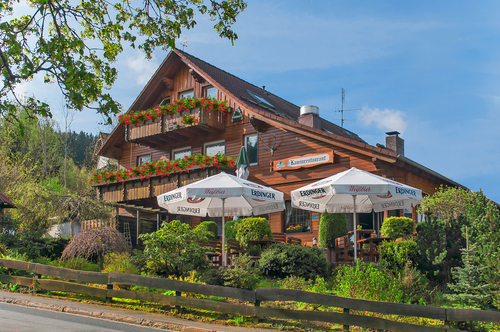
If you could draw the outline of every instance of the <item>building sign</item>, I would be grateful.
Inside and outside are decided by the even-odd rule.
[[[334,157],[333,151],[321,154],[312,154],[298,157],[294,157],[277,161],[273,161],[273,171],[291,170],[296,169],[303,167],[305,168],[327,163],[333,163]]]

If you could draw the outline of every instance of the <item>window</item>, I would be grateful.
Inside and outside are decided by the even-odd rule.
[[[184,148],[175,150],[172,151],[173,160],[175,160],[183,158],[186,156],[190,156],[191,154],[191,147],[186,147],[188,148]]]
[[[223,141],[219,141],[217,142],[206,143],[205,146],[205,154],[209,155],[210,156],[214,156],[217,154],[225,154],[225,142]]]
[[[286,209],[286,217],[285,232],[290,233],[303,232],[310,231],[310,211],[294,208],[292,207],[290,201],[285,203]]]
[[[146,162],[150,162],[151,160],[151,154],[147,154],[149,155],[143,155],[138,157],[137,160],[137,165],[145,164]]]
[[[247,154],[249,159],[250,165],[250,166],[257,165],[258,163],[258,151],[257,147],[258,139],[258,135],[256,134],[251,134],[253,135],[249,135],[245,136],[245,146],[247,150]]]
[[[217,98],[217,88],[211,86],[204,89],[204,97],[208,97]]]
[[[190,89],[192,90],[187,90],[180,93],[179,96],[182,100],[182,98],[187,98],[194,97],[194,90]]]
[[[258,104],[262,104],[273,109],[275,108],[274,106],[265,99],[264,98],[249,90],[247,90],[247,93],[251,96],[256,100]]]
[[[160,103],[159,106],[163,106],[169,104],[170,102],[170,97],[168,97],[164,98]]]

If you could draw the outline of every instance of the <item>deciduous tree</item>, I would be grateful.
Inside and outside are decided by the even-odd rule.
[[[29,97],[23,102],[16,93],[16,86],[42,74],[45,83],[56,83],[63,94],[67,108],[81,111],[85,108],[93,108],[110,122],[113,115],[119,112],[120,106],[106,91],[117,79],[117,71],[113,64],[126,45],[143,50],[147,58],[151,58],[153,52],[158,46],[166,49],[175,47],[175,42],[180,36],[183,30],[192,28],[196,25],[195,14],[207,15],[214,23],[214,28],[219,36],[234,41],[238,35],[231,29],[238,14],[246,8],[245,0],[162,0],[133,2],[125,0],[110,1],[102,0],[76,2],[67,0],[27,0],[28,7],[19,1],[9,0],[0,0],[0,70],[2,77],[2,85],[0,91],[0,116],[16,121],[23,129],[22,123],[16,115],[16,108],[20,105],[32,116],[52,117],[51,112],[47,104],[34,95]]]

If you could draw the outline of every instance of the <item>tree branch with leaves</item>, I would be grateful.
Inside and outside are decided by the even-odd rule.
[[[33,13],[25,15],[19,13],[26,8],[16,1],[8,0],[0,0],[0,70],[2,77],[2,85],[0,89],[0,116],[17,123],[22,132],[23,127],[21,119],[17,117],[16,107],[22,107],[24,111],[33,116],[52,117],[49,105],[34,96],[29,96],[26,101],[19,97],[15,87],[42,74],[46,84],[54,83],[58,85],[68,108],[80,111],[87,108],[92,109],[103,115],[107,123],[111,123],[112,116],[119,113],[121,106],[106,92],[117,80],[117,71],[113,63],[124,49],[125,44],[143,51],[149,60],[154,50],[159,47],[165,50],[175,48],[175,42],[184,30],[188,30],[196,26],[195,14],[207,15],[214,23],[214,29],[221,38],[227,38],[232,43],[238,38],[232,27],[237,17],[248,5],[242,0],[146,0],[137,5],[127,0],[117,1],[95,0],[76,3],[68,0],[31,0],[27,1]],[[10,20],[3,20],[7,17],[14,17]]]

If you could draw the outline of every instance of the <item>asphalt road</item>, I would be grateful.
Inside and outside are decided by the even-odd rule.
[[[106,332],[116,332],[121,331],[126,332],[130,331],[139,332],[143,332],[159,331],[158,329],[150,328],[93,318],[52,311],[43,310],[3,303],[0,303],[0,332],[32,331],[43,332],[56,332],[60,331],[77,332],[89,332],[93,331]]]

